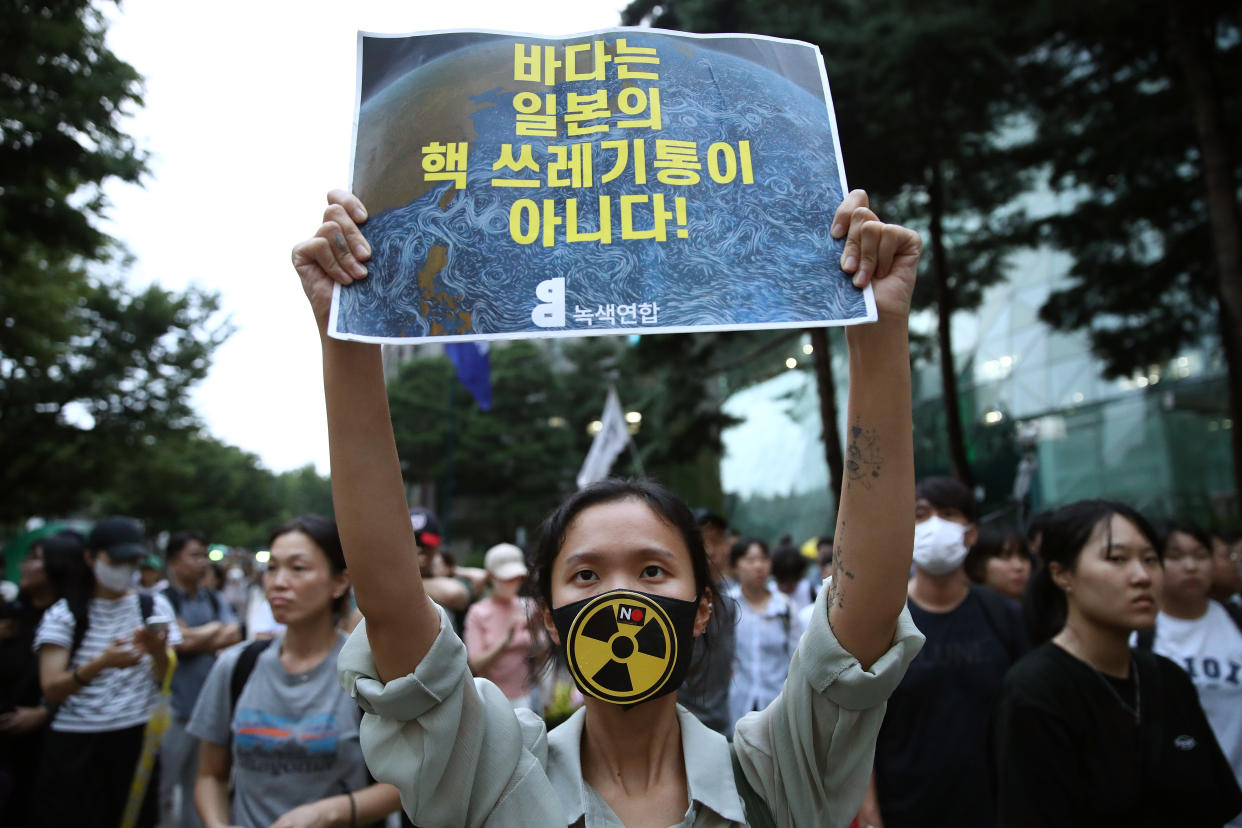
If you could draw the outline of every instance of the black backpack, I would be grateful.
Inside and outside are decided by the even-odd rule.
[[[272,643],[273,639],[257,639],[246,645],[242,650],[234,666],[230,676],[230,693],[229,720],[231,723],[237,703],[244,688],[255,668],[258,659],[262,652]]]

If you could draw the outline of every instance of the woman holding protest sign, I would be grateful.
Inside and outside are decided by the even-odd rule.
[[[733,748],[675,704],[693,638],[708,632],[716,591],[700,534],[687,506],[656,483],[605,481],[574,494],[545,521],[531,567],[544,628],[565,653],[587,705],[551,733],[528,711],[513,711],[498,688],[484,680],[470,681],[466,655],[443,612],[425,597],[412,538],[377,346],[331,339],[325,334],[333,286],[365,278],[369,248],[359,229],[367,211],[354,195],[333,190],[320,229],[293,250],[293,261],[320,327],[336,513],[359,607],[365,618],[340,655],[342,678],[367,713],[361,731],[375,776],[398,785],[410,819],[422,825],[641,824],[704,826],[759,824],[777,817],[782,824],[847,824],[862,800],[885,701],[923,640],[904,609],[913,535],[913,513],[913,475],[907,321],[921,243],[914,231],[878,221],[862,191],[851,192],[835,214],[832,236],[846,239],[841,265],[859,288],[873,283],[879,323],[850,329],[849,463],[837,526],[833,581],[820,597],[806,635],[797,648],[782,697],[738,722]]]

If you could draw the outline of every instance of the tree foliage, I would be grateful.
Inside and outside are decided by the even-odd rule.
[[[13,0],[0,6],[0,263],[8,284],[18,272],[31,279],[48,265],[99,257],[110,241],[93,223],[107,207],[101,187],[109,178],[136,182],[145,170],[145,157],[120,127],[126,110],[142,104],[140,77],[132,66],[116,57],[106,46],[103,14],[86,0],[35,3]],[[6,341],[0,341],[6,353],[15,353]]]
[[[185,431],[167,435],[118,467],[109,487],[98,494],[92,508],[98,514],[129,514],[142,516],[149,535],[186,529],[204,531],[212,542],[254,548],[265,546],[271,529],[305,512],[332,516],[330,483],[310,466],[276,475],[264,468],[256,455],[195,431]]]
[[[561,374],[554,369],[550,354],[533,343],[520,340],[490,351],[493,398],[491,411],[481,412],[461,386],[447,357],[422,357],[405,362],[388,386],[394,429],[405,482],[436,492],[436,507],[454,537],[468,536],[484,545],[512,538],[519,527],[530,529],[572,488],[576,470]]]
[[[140,78],[134,69],[106,48],[103,15],[86,0],[34,4],[17,0],[0,6],[0,274],[0,357],[49,363],[62,353],[78,331],[69,309],[87,300],[92,291],[86,275],[86,262],[108,257],[113,241],[96,226],[107,208],[102,186],[111,179],[136,182],[145,171],[145,157],[120,127],[126,110],[141,104]]]
[[[0,486],[0,526],[34,515],[49,517],[124,512],[147,519],[151,531],[198,527],[227,543],[262,543],[272,522],[301,511],[331,511],[329,483],[309,468],[274,476],[253,455],[205,435],[191,404],[190,391],[207,373],[210,357],[231,329],[218,318],[219,296],[196,287],[179,293],[153,286],[138,291],[125,286],[121,275],[129,263],[99,226],[108,206],[102,190],[108,181],[138,182],[146,170],[146,156],[122,129],[123,115],[142,103],[140,75],[106,47],[104,16],[87,0],[35,3],[13,0],[0,6]]]
[[[592,337],[552,343],[513,342],[490,350],[494,402],[490,412],[480,412],[459,384],[450,362],[444,357],[420,357],[401,364],[388,389],[402,473],[408,486],[435,493],[435,509],[451,509],[450,532],[481,545],[513,538],[517,527],[533,530],[545,514],[576,487],[576,476],[591,445],[587,424],[599,418],[609,384],[616,387],[624,409],[642,414],[634,441],[639,459],[628,449],[613,464],[614,475],[643,474],[661,480],[696,505],[723,506],[718,467],[722,430],[735,422],[720,407],[731,391],[774,372],[760,365],[783,366],[783,356],[760,362],[773,351],[796,341],[800,331],[761,331],[744,333],[644,336],[633,342],[624,337]]]
[[[1172,50],[1168,2],[1108,3],[1086,6],[1065,2],[1047,4],[1036,59],[1026,66],[1035,105],[1043,115],[1027,151],[1032,161],[1046,164],[1053,190],[1075,194],[1065,208],[1035,221],[1033,238],[1069,252],[1074,257],[1068,285],[1052,295],[1040,315],[1056,328],[1086,331],[1107,375],[1123,377],[1162,363],[1215,332],[1218,292],[1203,180],[1203,154],[1196,134],[1191,100]],[[1228,134],[1236,138],[1242,128],[1242,15],[1234,4],[1193,4],[1202,15],[1204,55],[1212,66]],[[1229,161],[1236,182],[1238,157]]]
[[[84,297],[64,310],[66,323],[73,332],[49,360],[0,354],[0,475],[9,494],[0,504],[0,522],[35,514],[65,514],[85,506],[92,492],[106,491],[122,468],[163,439],[199,427],[188,398],[191,387],[206,375],[211,353],[227,334],[228,327],[212,320],[219,303],[215,295],[194,288],[181,295],[154,286],[132,294],[113,279],[88,282]]]
[[[923,230],[928,252],[914,307],[937,309],[938,342],[950,452],[955,473],[969,483],[971,474],[957,401],[957,377],[950,331],[952,313],[977,307],[985,289],[1005,276],[1005,258],[1015,248],[1013,199],[1028,186],[1028,176],[1006,140],[1018,104],[1017,40],[996,22],[1011,9],[993,0],[968,3],[936,0],[914,4],[897,0],[833,0],[821,3],[762,0],[634,0],[623,14],[623,21],[703,32],[754,32],[812,41],[821,48],[831,80],[842,150],[852,183],[867,189],[880,214]]]
[[[1224,0],[1185,4],[1170,0],[1081,4],[1058,0],[1026,10],[1036,45],[1026,66],[1038,129],[1027,149],[1032,159],[1046,166],[1054,190],[1069,194],[1049,216],[1036,217],[1031,236],[1069,253],[1074,261],[1066,285],[1048,298],[1040,317],[1059,329],[1085,331],[1108,376],[1147,374],[1189,348],[1204,347],[1223,356],[1232,422],[1242,419],[1242,207],[1238,191],[1242,162],[1236,139],[1242,126],[1242,7]],[[1235,492],[1242,492],[1242,431],[1230,432]]]

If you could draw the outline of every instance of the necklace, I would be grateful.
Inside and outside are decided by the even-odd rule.
[[[1140,724],[1141,716],[1141,687],[1139,674],[1132,654],[1130,658],[1131,672],[1134,680],[1135,694],[1135,702],[1133,706],[1127,704],[1115,687],[1101,672],[1088,662],[1084,662],[1101,681],[1118,703],[1120,707],[1134,717],[1136,725]]]
[[[1127,703],[1111,682],[1087,659],[1080,654],[1063,645],[1064,649],[1088,667],[1100,680],[1122,709],[1134,717],[1136,725],[1140,724],[1141,716],[1141,684],[1138,670],[1132,652],[1130,656],[1131,675],[1134,681],[1135,693],[1135,702],[1133,706]],[[1070,630],[1076,640],[1078,637],[1075,631]],[[1065,642],[1068,645],[1068,635]],[[1069,630],[1068,624],[1065,629]]]

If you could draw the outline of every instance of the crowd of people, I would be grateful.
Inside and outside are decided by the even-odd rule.
[[[1069,824],[1093,809],[1121,823],[1146,801],[1178,801],[1187,824],[1219,824],[1232,804],[1230,778],[1242,781],[1242,533],[1207,533],[1185,520],[1155,524],[1122,505],[1087,501],[1035,516],[1023,532],[979,523],[974,494],[950,477],[919,482],[907,608],[926,641],[891,694],[877,740],[872,777],[856,824],[877,826]],[[168,826],[320,824],[298,819],[297,810],[329,812],[328,824],[366,824],[400,810],[396,788],[370,779],[359,744],[359,707],[337,682],[336,657],[360,615],[352,603],[339,536],[332,521],[308,515],[275,530],[265,566],[243,555],[212,563],[204,534],[177,532],[154,554],[136,521],[116,517],[99,521],[87,537],[65,530],[36,541],[22,566],[19,592],[2,621],[5,713],[0,719],[0,754],[8,784],[0,790],[3,825],[82,825],[81,802],[91,801],[112,826],[125,806],[141,746],[171,651],[177,655],[170,685],[172,718],[159,746],[158,773],[143,799],[139,824]],[[743,715],[766,708],[781,692],[799,641],[833,567],[832,537],[814,539],[815,559],[791,543],[738,535],[720,515],[700,508],[693,516],[720,585],[712,647],[696,652],[679,701],[708,727],[730,736]],[[424,577],[465,646],[470,672],[495,684],[511,706],[547,713],[564,667],[539,672],[550,647],[531,593],[527,553],[509,542],[487,549],[482,568],[458,567],[444,548],[436,515],[420,508],[410,512]],[[240,619],[274,619],[251,631]],[[1171,761],[1200,749],[1200,762]]]
[[[503,542],[485,551],[482,568],[458,565],[432,512],[406,507],[377,347],[322,338],[336,521],[309,514],[275,528],[261,566],[239,558],[213,568],[203,534],[176,532],[156,555],[138,520],[103,518],[86,534],[59,530],[34,544],[0,625],[0,817],[5,825],[294,828],[397,822],[418,826],[645,825],[694,827],[791,825],[928,826],[1242,826],[1242,543],[1235,534],[1211,537],[1185,521],[1154,526],[1126,505],[1093,499],[1060,506],[1009,532],[981,519],[974,494],[954,479],[913,476],[907,320],[921,243],[912,231],[880,222],[858,190],[838,209],[831,233],[846,240],[842,266],[858,286],[873,284],[880,323],[851,329],[848,462],[835,529],[816,541],[813,559],[791,543],[733,533],[721,515],[691,508],[656,482],[611,479],[585,486],[548,515],[530,549]],[[355,197],[334,190],[320,230],[294,250],[294,262],[323,335],[333,286],[366,277],[365,209]]]
[[[91,826],[309,825],[368,824],[400,809],[395,789],[369,779],[359,742],[360,710],[336,679],[336,659],[354,614],[336,523],[325,517],[305,516],[275,529],[256,594],[238,558],[223,572],[210,561],[204,536],[194,532],[173,533],[158,556],[136,520],[119,516],[98,521],[87,535],[64,529],[35,542],[22,566],[19,591],[2,636],[4,717],[0,722],[0,756],[6,785],[0,786],[0,822],[6,825]],[[158,742],[145,737],[163,693],[170,715]],[[133,784],[145,750],[153,771],[144,789]],[[250,630],[238,618],[260,619]]]

